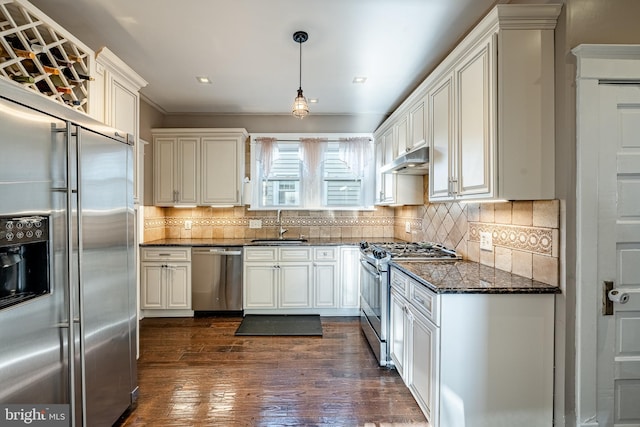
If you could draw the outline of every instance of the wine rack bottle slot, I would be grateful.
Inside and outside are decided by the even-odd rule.
[[[87,112],[90,88],[89,83],[92,79],[89,65],[94,56],[93,52],[69,34],[65,34],[61,27],[25,0],[0,0],[0,74],[0,78],[10,80],[26,89],[37,91],[53,100],[83,112]]]

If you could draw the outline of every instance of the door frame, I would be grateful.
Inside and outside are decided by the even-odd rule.
[[[597,336],[596,332],[600,314],[601,297],[602,293],[601,286],[593,281],[597,277],[598,242],[597,233],[592,232],[598,228],[598,195],[593,189],[598,188],[598,164],[600,91],[599,87],[600,81],[621,82],[640,81],[640,45],[606,45],[582,44],[571,50],[577,58],[576,91],[576,262],[575,271],[576,277],[575,398],[576,426],[581,427],[598,427],[597,418]]]

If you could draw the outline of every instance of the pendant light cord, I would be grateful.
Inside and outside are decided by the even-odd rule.
[[[297,42],[299,43],[299,89],[301,89],[301,51],[302,41]]]

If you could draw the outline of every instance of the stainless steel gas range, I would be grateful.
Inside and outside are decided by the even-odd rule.
[[[422,242],[415,243],[405,242],[371,242],[362,241],[360,245],[360,253],[361,273],[360,278],[361,316],[361,328],[381,366],[393,366],[389,353],[389,345],[388,341],[390,321],[389,314],[390,285],[389,280],[389,262],[393,260],[416,261],[441,260],[445,259],[454,260],[462,258],[454,251],[436,243]]]

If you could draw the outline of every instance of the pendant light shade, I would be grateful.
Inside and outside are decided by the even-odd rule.
[[[309,109],[307,101],[303,94],[303,91],[301,85],[301,45],[308,40],[308,34],[303,31],[296,31],[293,36],[293,40],[299,44],[300,51],[299,74],[299,87],[297,91],[297,95],[294,101],[292,109],[292,114],[296,117],[301,119],[305,117],[309,114]]]

